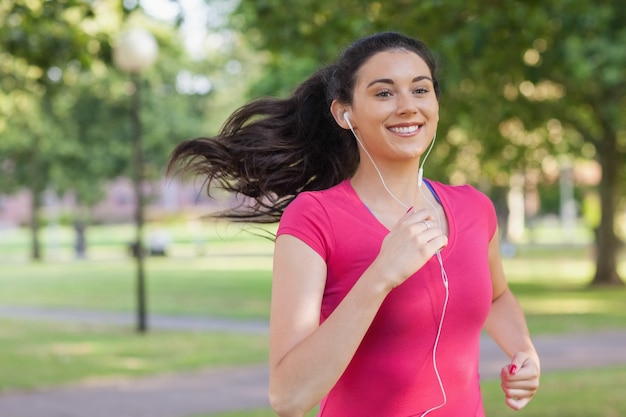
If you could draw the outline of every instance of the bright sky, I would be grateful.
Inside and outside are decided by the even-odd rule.
[[[210,27],[217,28],[223,25],[228,15],[238,4],[238,0],[212,0],[209,5],[206,0],[179,0],[180,6],[183,10],[184,17],[184,21],[181,28],[181,32],[185,38],[185,43],[191,55],[200,58],[204,55],[205,42]],[[152,16],[160,20],[173,21],[179,10],[179,5],[169,0],[141,0],[140,2],[143,9]]]

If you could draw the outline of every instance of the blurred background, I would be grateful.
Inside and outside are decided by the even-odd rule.
[[[316,69],[331,62],[353,39],[378,31],[394,30],[425,40],[437,57],[441,87],[439,136],[426,169],[429,178],[454,184],[470,183],[491,197],[498,211],[505,268],[535,334],[578,334],[601,330],[626,332],[626,249],[626,10],[619,0],[442,1],[270,0],[1,0],[0,9],[0,358],[0,397],[15,391],[217,367],[265,363],[267,353],[265,327],[269,311],[272,241],[275,225],[256,227],[221,223],[204,217],[233,203],[233,197],[216,192],[210,199],[202,189],[202,179],[164,178],[168,154],[182,139],[215,134],[230,113],[250,99],[265,95],[284,96]],[[626,384],[626,352],[620,366],[590,374],[578,372],[547,379],[548,393],[532,415],[626,416],[626,401],[610,388]],[[585,397],[566,398],[561,391],[588,391],[594,407],[584,409]],[[169,317],[196,323],[195,327],[164,324]],[[233,326],[217,331],[206,324],[216,319]],[[242,322],[262,331],[240,330]],[[499,388],[485,387],[487,398]],[[258,415],[273,415],[261,407]]]
[[[20,255],[37,260],[52,256],[41,236],[42,227],[73,225],[79,236],[94,224],[116,224],[133,222],[139,193],[149,222],[161,222],[177,217],[197,218],[219,203],[205,198],[199,185],[163,179],[165,162],[171,149],[184,139],[215,134],[228,114],[247,100],[262,95],[285,95],[319,66],[332,62],[344,46],[359,36],[382,30],[396,30],[424,39],[437,55],[442,83],[440,138],[428,170],[430,177],[453,183],[472,183],[491,196],[500,211],[503,238],[512,243],[578,241],[581,226],[588,231],[584,241],[601,247],[594,283],[619,283],[615,259],[626,229],[624,210],[625,178],[624,100],[625,70],[623,12],[615,2],[555,1],[546,3],[510,2],[490,5],[483,2],[388,2],[298,2],[284,9],[279,1],[242,2],[222,0],[82,1],[31,1],[3,2],[1,31],[0,162],[1,175],[0,224],[5,231],[21,227],[31,228],[30,249]],[[543,237],[539,225],[559,226]],[[139,170],[141,194],[133,186]]]

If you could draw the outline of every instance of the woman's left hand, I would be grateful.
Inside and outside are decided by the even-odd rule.
[[[502,388],[505,394],[507,406],[515,410],[520,410],[527,405],[534,396],[539,386],[539,376],[540,372],[538,358],[523,352],[518,352],[513,358],[510,364],[502,368],[501,374]]]

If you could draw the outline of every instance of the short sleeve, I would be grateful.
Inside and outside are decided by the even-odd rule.
[[[291,235],[299,239],[309,246],[314,250],[327,262],[329,250],[333,240],[331,231],[332,229],[327,212],[316,196],[311,193],[301,193],[291,202],[285,210],[281,218],[277,232],[277,237],[283,235]]]
[[[486,194],[480,193],[484,197],[485,212],[487,215],[487,227],[489,231],[489,240],[491,240],[495,234],[498,227],[498,217],[496,214],[496,208],[491,200]]]
[[[494,204],[490,198],[485,194],[475,189],[474,190],[478,195],[481,200],[481,211],[485,214],[489,239],[489,240],[493,239],[496,232],[498,226],[497,217]]]

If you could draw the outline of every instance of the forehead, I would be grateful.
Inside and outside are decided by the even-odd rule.
[[[365,61],[357,73],[357,85],[365,83],[367,84],[373,80],[382,79],[401,80],[406,78],[411,79],[420,76],[425,76],[432,78],[431,72],[427,64],[419,55],[414,52],[402,49],[378,52]]]

